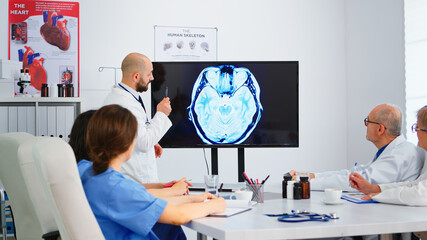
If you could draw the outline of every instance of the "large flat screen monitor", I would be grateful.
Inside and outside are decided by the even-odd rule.
[[[212,147],[298,147],[299,143],[298,111],[298,86],[299,66],[297,61],[261,61],[257,62],[153,62],[153,69],[154,80],[151,84],[152,104],[152,113],[155,114],[157,105],[166,95],[171,99],[172,111],[169,117],[173,125],[159,143],[162,147],[177,148]]]

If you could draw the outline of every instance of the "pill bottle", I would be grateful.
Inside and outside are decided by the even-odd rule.
[[[293,180],[287,182],[287,199],[292,199],[294,198],[293,194],[294,196],[294,185],[295,181],[291,181]]]
[[[58,90],[58,97],[64,97],[64,85],[62,84],[57,84]]]
[[[295,182],[294,185],[294,199],[302,199],[302,187],[300,182]]]
[[[55,84],[53,82],[50,87],[50,97],[58,97],[58,92],[55,88]]]
[[[65,97],[74,97],[74,89],[73,84],[66,84],[65,87]]]
[[[49,97],[49,89],[48,84],[42,84],[41,91],[41,97]]]
[[[305,177],[307,176],[299,178],[301,179],[302,193],[302,199],[309,199],[310,197],[310,186],[309,177]]]
[[[286,174],[283,176],[282,187],[282,198],[287,198],[287,182],[292,180],[292,176],[290,176]]]

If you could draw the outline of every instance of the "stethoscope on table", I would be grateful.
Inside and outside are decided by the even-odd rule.
[[[146,113],[146,110],[144,104],[135,96],[127,89],[119,83],[118,86],[119,86],[124,90],[130,94],[131,94],[134,99],[140,103]],[[145,124],[147,127],[150,123],[149,119],[148,118],[147,113],[146,115],[146,120]]]
[[[273,214],[265,214],[266,216],[273,217],[278,217],[278,221],[285,222],[293,223],[311,221],[317,221],[326,222],[332,219],[339,219],[336,215],[335,213],[326,214],[322,214],[314,213],[306,211],[292,210],[291,213]]]

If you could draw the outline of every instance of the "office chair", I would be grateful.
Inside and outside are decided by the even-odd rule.
[[[20,164],[24,179],[28,187],[29,194],[35,208],[36,214],[41,224],[42,229],[43,233],[42,238],[46,240],[54,240],[59,238],[59,232],[51,208],[48,203],[48,200],[46,194],[43,194],[43,186],[32,155],[34,145],[36,141],[35,136],[26,141],[21,144],[18,150],[18,160]]]
[[[3,240],[7,240],[7,236],[6,217],[6,211],[5,200],[6,202],[5,196],[5,192],[4,187],[0,179],[0,218],[1,228],[2,238]]]
[[[89,239],[93,240],[100,239],[105,239],[86,198],[80,179],[74,154],[69,144],[58,138],[50,137],[36,137],[36,141],[33,150],[33,155],[39,175],[42,179],[42,184],[48,199],[48,202],[52,209],[62,240],[75,239]]]
[[[58,234],[50,232],[57,230],[52,213],[49,210],[45,195],[40,193],[44,192],[31,156],[31,146],[36,139],[33,135],[26,133],[6,133],[0,135],[0,177],[9,198],[10,205],[13,211],[13,216],[15,227],[17,240],[23,239],[27,240],[44,238],[47,239],[56,239]],[[24,143],[28,146],[23,147]]]

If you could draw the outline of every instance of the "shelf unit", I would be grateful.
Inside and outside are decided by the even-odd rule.
[[[62,138],[66,141],[68,141],[68,136],[71,130],[74,120],[81,111],[82,107],[82,99],[78,97],[47,97],[49,98],[36,97],[32,98],[28,97],[17,97],[13,98],[0,98],[0,133],[11,132],[27,132],[36,136],[53,136]]]

